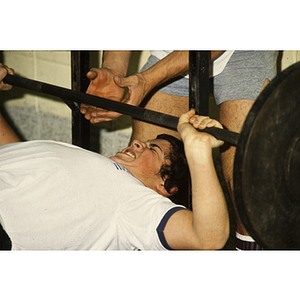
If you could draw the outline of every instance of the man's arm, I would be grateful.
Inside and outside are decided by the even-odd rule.
[[[195,128],[202,128],[215,126],[221,128],[220,124],[216,121],[205,117],[194,116],[194,110],[180,116],[178,130],[184,143],[186,155],[190,169],[192,188],[192,198],[193,212],[181,210],[172,215],[166,225],[164,233],[167,241],[171,248],[176,249],[205,249],[210,250],[223,248],[229,236],[229,217],[226,203],[224,195],[215,170],[212,154],[212,148],[218,147],[224,143],[217,140],[212,136],[208,134],[196,131]]]
[[[127,78],[123,78],[115,77],[116,83],[121,87],[128,87],[128,93],[123,101],[132,105],[138,106],[146,96],[150,92],[156,87],[162,84],[171,79],[184,74],[189,71],[189,51],[173,51],[154,65],[148,69],[140,73],[137,73]]]
[[[125,89],[121,87],[117,86],[114,80],[114,76],[118,76],[122,77],[126,76],[130,59],[131,51],[103,51],[102,66],[101,68],[93,68],[87,73],[87,77],[91,80],[90,84],[86,93],[116,101],[121,101]],[[81,113],[84,114],[86,119],[91,121],[91,123],[95,123],[92,115],[97,112],[101,113],[106,112],[106,110],[85,104],[81,104]],[[111,120],[108,113],[102,121],[106,121]],[[120,117],[120,114],[116,115]]]
[[[1,113],[0,114],[0,146],[6,144],[10,143],[19,142],[20,140],[19,138],[6,121],[3,117]],[[13,75],[14,73],[13,69],[6,67],[2,64],[0,62],[0,91],[6,91],[11,89],[13,87],[10,85],[6,84],[2,81],[3,79],[8,73]]]
[[[116,75],[121,77],[125,77],[126,76],[129,64],[130,57],[131,55],[131,51],[104,51],[103,53],[102,64],[102,68],[105,68],[110,70]]]
[[[150,92],[155,87],[164,83],[169,80],[186,73],[189,71],[189,51],[173,51],[168,55],[151,67],[143,72],[139,73],[144,77],[143,80],[145,83],[145,90],[146,94]],[[214,59],[221,55],[225,51],[210,51],[210,60]],[[126,77],[121,81],[126,82]]]

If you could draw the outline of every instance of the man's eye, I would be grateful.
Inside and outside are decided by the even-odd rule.
[[[153,145],[149,145],[149,149],[152,151],[157,152],[155,146]]]

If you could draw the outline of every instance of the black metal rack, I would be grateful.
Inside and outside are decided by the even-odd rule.
[[[89,84],[89,81],[86,75],[90,68],[89,61],[90,63],[89,51],[71,51],[71,59],[72,89],[81,92],[85,92]],[[80,112],[80,104],[72,102],[68,102],[69,107],[72,109],[72,144],[82,147],[86,149],[90,149],[90,122],[84,118],[84,117]]]

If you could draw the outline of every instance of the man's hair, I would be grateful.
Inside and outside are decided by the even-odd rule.
[[[183,205],[190,208],[189,200],[190,182],[190,178],[189,169],[185,155],[183,142],[172,136],[167,134],[158,135],[156,139],[160,139],[167,140],[171,145],[169,155],[166,156],[166,159],[170,161],[170,164],[164,164],[160,170],[160,174],[163,180],[165,180],[164,186],[169,194],[173,187],[177,187],[178,191],[169,197],[174,203]]]

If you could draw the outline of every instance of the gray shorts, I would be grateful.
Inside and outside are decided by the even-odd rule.
[[[258,97],[263,84],[267,77],[270,81],[276,76],[277,68],[277,61],[278,51],[239,51],[235,50],[223,71],[212,79],[213,85],[213,92],[216,103],[218,105],[223,102],[231,100],[247,99],[254,100]],[[159,87],[159,91],[173,95],[188,97],[189,93],[189,79],[181,77],[172,80]],[[150,56],[147,62],[140,71],[144,71],[154,64],[159,61],[156,57]]]

